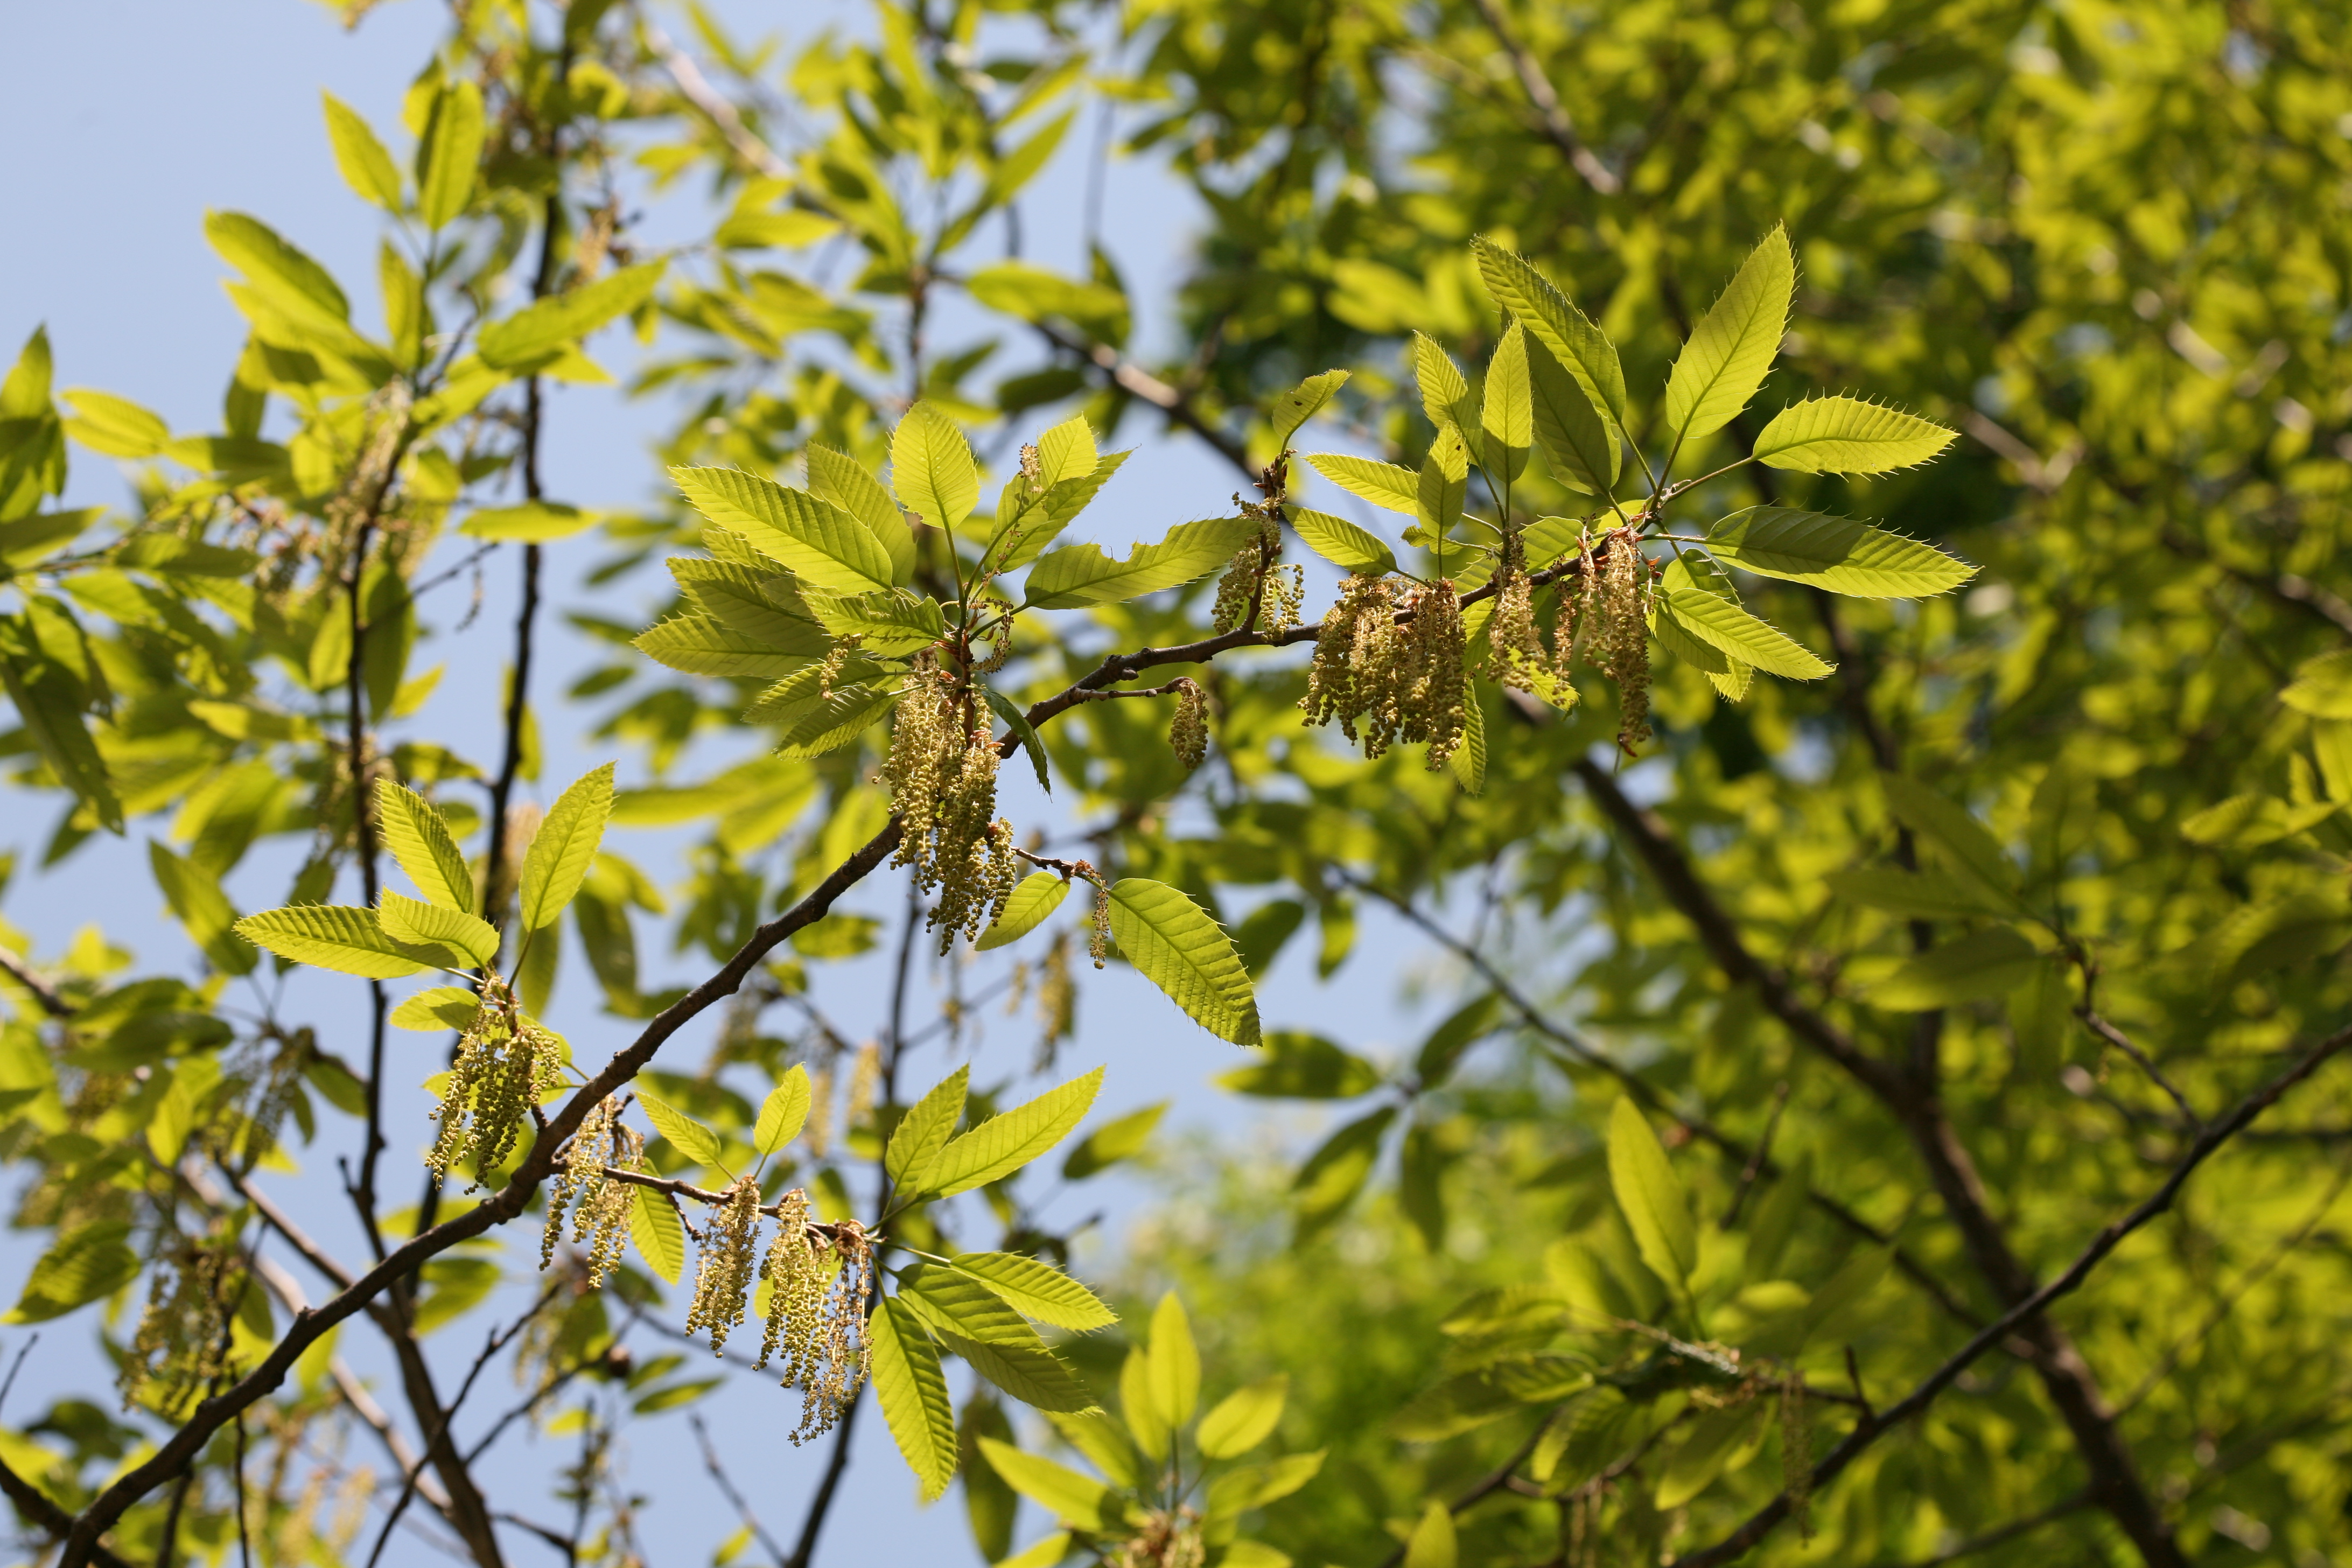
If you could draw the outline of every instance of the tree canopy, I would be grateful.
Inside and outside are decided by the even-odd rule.
[[[389,126],[328,98],[322,131],[382,252],[373,302],[259,213],[205,223],[248,331],[213,430],[181,433],[37,332],[0,386],[0,657],[17,822],[47,809],[47,865],[137,835],[185,945],[131,967],[103,939],[0,952],[0,1142],[42,1251],[10,1318],[98,1340],[89,1393],[0,1431],[0,1487],[43,1561],[377,1561],[413,1510],[473,1560],[661,1561],[637,1526],[620,1438],[692,1405],[721,1377],[778,1376],[782,1459],[823,1477],[804,1518],[769,1520],[704,1442],[744,1552],[798,1568],[887,1551],[887,1521],[828,1516],[858,1420],[884,1422],[926,1501],[956,1490],[989,1562],[1199,1568],[1777,1563],[2328,1561],[2352,1548],[2352,1370],[2338,1349],[2352,931],[2352,612],[2338,561],[2352,444],[2352,58],[2326,7],[2058,4],[895,3],[786,57],[636,4],[467,0]],[[1171,343],[1139,338],[1117,234],[1092,230],[1083,276],[1024,255],[1021,217],[1056,157],[1157,159],[1205,213]],[[1325,1111],[1312,1152],[1155,1141],[1086,977],[1128,964],[1184,1016],[1224,1091]],[[1255,984],[1287,951],[1345,983],[1370,907],[1426,939],[1443,1020],[1402,1060],[1260,1005]],[[482,569],[520,585],[492,755],[428,731],[423,637],[467,613],[444,587]],[[639,497],[573,494],[542,461],[551,384],[613,379],[675,415]],[[1166,1189],[1122,1259],[1089,1281],[1042,1195],[1144,1157]],[[1199,442],[1231,469],[1232,500],[1122,487],[1129,441]],[[493,1495],[478,1461],[520,1424],[580,1444],[546,1499]],[[962,1054],[976,1007],[1009,996],[1038,1023],[1031,1072],[983,1082]],[[636,199],[663,187],[709,193],[707,231],[676,246],[640,234]],[[558,607],[609,657],[559,694],[543,666]],[[607,826],[688,829],[686,874],[665,887]],[[575,780],[538,777],[544,728],[587,729],[609,760]],[[125,506],[61,510],[68,461],[122,464]],[[824,972],[874,952],[896,983],[841,1014]],[[332,1172],[345,1215],[313,1236],[284,1195]],[[397,1369],[381,1401],[337,1348],[346,1325]],[[648,989],[637,945],[650,932],[704,977]],[[629,1029],[604,1061],[565,1039],[592,1007]],[[394,1126],[385,1090],[431,1076],[433,1122]],[[502,1357],[524,1392],[503,1415],[467,1401]],[[835,908],[874,884],[904,889],[901,923]],[[1051,791],[1050,817],[1003,809],[999,771]],[[751,759],[698,777],[680,760],[713,733]],[[551,605],[557,556],[595,564],[579,600]]]

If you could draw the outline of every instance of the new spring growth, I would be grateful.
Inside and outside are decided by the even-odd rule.
[[[251,1288],[234,1234],[210,1238],[191,1237],[173,1230],[154,1262],[148,1300],[117,1379],[126,1412],[144,1396],[152,1406],[174,1417],[206,1385],[236,1370],[231,1362],[229,1320],[245,1289]]]
[[[469,1163],[477,1176],[469,1190],[479,1187],[481,1174],[498,1167],[513,1149],[524,1117],[543,1093],[562,1083],[563,1052],[558,1037],[524,1016],[502,982],[491,975],[473,1023],[461,1037],[440,1105],[431,1113],[441,1124],[426,1164],[440,1180],[459,1163]]]
[[[1393,579],[1352,575],[1342,581],[1339,601],[1322,622],[1302,704],[1310,725],[1338,721],[1349,740],[1360,742],[1367,760],[1377,759],[1397,742],[1428,742],[1428,767],[1441,769],[1462,740],[1466,721],[1464,629],[1459,597],[1449,579],[1416,587]]]
[[[693,1297],[684,1326],[689,1334],[698,1328],[708,1331],[714,1354],[720,1354],[730,1332],[744,1320],[754,1270],[760,1217],[760,1194],[756,1180],[748,1175],[739,1178],[724,1192],[723,1200],[706,1224],[701,1236]]]
[[[757,1366],[781,1357],[782,1386],[800,1388],[804,1401],[800,1426],[788,1436],[796,1446],[830,1431],[860,1387],[866,1372],[866,1321],[874,1283],[873,1256],[864,1232],[855,1220],[843,1220],[831,1228],[831,1237],[810,1226],[805,1191],[793,1189],[777,1205],[779,1230],[760,1268],[769,1286],[765,1331]]]
[[[994,818],[998,754],[986,724],[977,722],[969,686],[940,668],[936,656],[928,649],[916,657],[909,689],[898,707],[890,751],[882,773],[903,826],[894,864],[914,867],[919,889],[940,892],[927,923],[940,931],[942,954],[959,931],[975,938],[1001,911],[1019,877],[1009,823]]]
[[[1552,673],[1552,662],[1546,651],[1535,613],[1533,583],[1526,568],[1524,538],[1517,529],[1505,533],[1495,577],[1496,591],[1495,608],[1488,626],[1491,675],[1500,683],[1529,690],[1538,679]]]
[[[606,1175],[606,1166],[626,1170],[642,1168],[646,1139],[620,1120],[620,1102],[610,1095],[591,1109],[565,1149],[564,1160],[549,1186],[547,1219],[542,1237],[542,1269],[550,1265],[567,1208],[573,1217],[572,1243],[589,1242],[588,1289],[600,1286],[620,1257],[628,1236],[634,1203],[632,1186]]]
[[[1179,761],[1188,772],[1197,769],[1204,759],[1207,742],[1207,708],[1205,692],[1198,682],[1190,678],[1181,678],[1171,683],[1177,693],[1177,704],[1171,721],[1170,742]]]
[[[1228,632],[1252,623],[1254,609],[1255,628],[1269,636],[1278,636],[1297,625],[1304,596],[1303,568],[1277,564],[1282,540],[1276,510],[1241,502],[1244,513],[1258,518],[1261,532],[1240,546],[1220,583],[1211,619],[1216,632]]]
[[[1598,610],[1599,621],[1587,634],[1591,661],[1619,687],[1621,700],[1620,747],[1630,753],[1652,737],[1648,719],[1651,674],[1647,650],[1650,573],[1631,531],[1621,528],[1609,532],[1595,591],[1591,573],[1587,569],[1585,607]]]
[[[1095,968],[1098,970],[1105,968],[1111,946],[1110,901],[1107,886],[1098,880],[1094,883],[1095,894],[1089,930],[1089,954]]]

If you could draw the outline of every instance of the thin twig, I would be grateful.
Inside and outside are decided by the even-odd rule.
[[[743,1523],[768,1553],[778,1568],[784,1568],[786,1554],[770,1536],[746,1500],[729,1477],[712,1443],[706,1426],[698,1413],[689,1413],[688,1422],[698,1439],[706,1468],[722,1493],[735,1509]]]
[[[1582,142],[1554,89],[1526,46],[1517,37],[1496,0],[1475,0],[1478,11],[1511,63],[1537,113],[1543,132],[1568,159],[1574,169],[1599,195],[1619,195],[1623,184]]]
[[[2126,1034],[2095,1011],[2087,1007],[2078,1010],[2078,1016],[2091,1032],[2106,1044],[2121,1051],[2137,1065],[2146,1076],[2172,1100],[2192,1131],[2202,1127],[2202,1121],[2186,1097]]]
[[[0,969],[32,995],[42,1009],[54,1018],[63,1019],[72,1017],[79,1009],[47,981],[35,973],[25,960],[4,947],[0,947]]]

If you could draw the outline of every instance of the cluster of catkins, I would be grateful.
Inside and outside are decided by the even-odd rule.
[[[544,1092],[562,1085],[562,1047],[555,1036],[526,1019],[502,994],[486,997],[472,1024],[462,1035],[440,1105],[432,1114],[441,1125],[426,1163],[436,1177],[444,1179],[460,1163],[471,1163],[478,1188],[480,1174],[497,1168],[512,1150],[525,1117]]]
[[[998,753],[986,723],[974,723],[969,689],[940,668],[928,649],[915,658],[910,688],[898,707],[890,751],[882,771],[903,828],[894,864],[914,867],[919,889],[940,890],[928,924],[940,930],[943,954],[960,931],[975,938],[1000,914],[1019,877],[1010,823],[994,816]]]
[[[1589,534],[1581,549],[1581,586],[1577,604],[1577,619],[1590,661],[1618,686],[1621,699],[1620,747],[1629,752],[1652,738],[1648,720],[1651,675],[1647,647],[1652,577],[1630,530],[1612,530],[1597,561]]]
[[[714,1354],[721,1353],[730,1331],[741,1323],[746,1311],[753,1272],[760,1217],[760,1194],[756,1180],[746,1174],[726,1189],[721,1201],[706,1221],[698,1251],[696,1284],[684,1327],[689,1334],[701,1328],[709,1332]]]
[[[1171,1510],[1151,1510],[1136,1531],[1105,1560],[1108,1568],[1200,1568],[1205,1561],[1207,1548],[1198,1515],[1189,1506]]]
[[[1391,577],[1352,574],[1341,583],[1339,600],[1321,624],[1302,705],[1311,724],[1338,721],[1349,740],[1361,742],[1367,760],[1378,758],[1397,742],[1427,742],[1430,770],[1443,768],[1465,734],[1467,687],[1464,664],[1465,637],[1460,600],[1450,579],[1422,585]]]
[[[1199,683],[1191,678],[1181,678],[1172,683],[1178,701],[1171,721],[1170,742],[1179,761],[1188,772],[1198,768],[1205,758],[1208,739],[1206,694]]]
[[[634,1202],[630,1184],[608,1176],[606,1166],[625,1170],[641,1167],[646,1140],[621,1121],[619,1101],[609,1095],[589,1111],[566,1148],[564,1162],[549,1186],[547,1218],[542,1238],[542,1269],[551,1262],[567,1209],[573,1215],[572,1242],[589,1242],[588,1289],[599,1287],[621,1256],[629,1231]]]
[[[857,1221],[846,1218],[831,1226],[830,1235],[810,1226],[806,1192],[794,1188],[776,1205],[780,1229],[760,1268],[770,1291],[762,1345],[756,1365],[763,1368],[772,1358],[781,1358],[782,1386],[799,1388],[804,1399],[800,1425],[789,1436],[797,1446],[830,1430],[856,1394],[866,1374],[868,1346],[866,1323],[875,1281],[874,1254]]]
[[[150,1402],[173,1415],[212,1382],[231,1372],[229,1321],[246,1289],[253,1288],[234,1235],[194,1238],[175,1231],[154,1262],[148,1301],[117,1378],[126,1411],[153,1384],[161,1388]]]
[[[1276,561],[1283,542],[1278,523],[1272,513],[1260,513],[1261,533],[1240,546],[1220,582],[1212,614],[1213,626],[1221,634],[1247,625],[1255,607],[1255,629],[1268,636],[1279,636],[1297,625],[1304,598],[1303,569],[1296,565],[1283,566]]]

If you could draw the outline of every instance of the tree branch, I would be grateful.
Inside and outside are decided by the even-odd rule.
[[[2352,1026],[2323,1038],[2276,1078],[2244,1098],[2228,1115],[2209,1125],[2157,1190],[2135,1208],[2101,1228],[2064,1271],[1982,1330],[1874,1423],[1853,1432],[1812,1469],[1811,1486],[1815,1490],[1835,1478],[1877,1436],[1924,1410],[1975,1361],[2008,1335],[2036,1322],[2053,1303],[2075,1290],[2124,1239],[2169,1209],[2191,1174],[2210,1157],[2285,1094],[2352,1044]],[[1708,1548],[1676,1559],[1679,1568],[1711,1568],[1732,1562],[1758,1543],[1789,1512],[1790,1498],[1783,1490],[1730,1535]],[[2107,1507],[2095,1484],[2086,1493],[2090,1501]]]
[[[1597,195],[1614,196],[1622,190],[1622,182],[1583,143],[1555,89],[1527,47],[1517,38],[1496,0],[1475,0],[1477,10],[1511,63],[1534,109],[1543,132]]]

